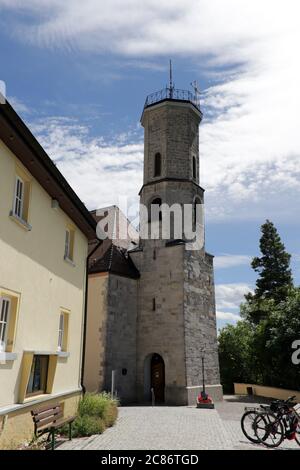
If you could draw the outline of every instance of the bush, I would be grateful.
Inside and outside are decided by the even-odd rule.
[[[112,403],[108,405],[104,416],[104,420],[106,427],[110,427],[113,426],[117,418],[118,414],[118,409],[115,403],[113,405]]]
[[[118,413],[118,401],[111,398],[110,394],[104,393],[99,394],[93,393],[86,393],[79,402],[78,409],[78,413],[72,427],[72,433],[73,437],[77,437],[90,436],[94,434],[101,434],[107,427],[111,427],[116,421]],[[67,435],[67,428],[65,428],[63,433]]]
[[[104,421],[100,418],[93,416],[83,415],[85,416],[78,416],[75,421],[72,427],[72,433],[73,437],[77,437],[90,436],[96,434],[102,434],[105,429],[105,425]]]

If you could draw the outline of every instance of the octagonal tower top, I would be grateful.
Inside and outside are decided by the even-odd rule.
[[[190,85],[194,88],[194,92],[188,90],[180,89],[175,88],[173,81],[172,74],[172,64],[170,59],[170,74],[169,85],[162,89],[153,93],[149,94],[146,98],[144,106],[144,110],[149,107],[165,101],[176,101],[184,103],[189,103],[193,105],[201,115],[202,119],[202,113],[200,107],[200,92],[197,85],[197,82],[195,81]]]

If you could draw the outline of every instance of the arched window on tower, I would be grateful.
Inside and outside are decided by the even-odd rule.
[[[192,158],[192,167],[193,175],[193,179],[196,179],[197,177],[197,169],[196,158],[194,155]]]
[[[155,155],[154,164],[154,177],[160,176],[161,174],[161,155],[160,153],[156,153]]]
[[[162,205],[162,201],[161,198],[156,198],[152,200],[149,209],[149,221],[157,221],[157,220],[161,221],[162,219],[162,215],[160,207]]]
[[[193,204],[193,227],[195,230],[197,221],[199,225],[200,222],[199,217],[199,205],[201,205],[201,201],[199,197],[196,197]],[[198,210],[197,208],[198,206]]]

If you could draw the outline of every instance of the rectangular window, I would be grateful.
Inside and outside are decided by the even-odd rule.
[[[10,300],[7,298],[0,298],[0,350],[1,352],[6,351],[7,343],[8,330],[9,326],[10,304]]]
[[[15,196],[14,205],[14,209],[13,211],[14,215],[21,219],[23,219],[23,214],[24,194],[24,182],[18,175],[16,178]]]
[[[63,346],[64,328],[64,314],[62,313],[60,314],[59,323],[59,327],[58,344],[58,351],[62,351]]]
[[[67,228],[65,236],[65,252],[64,254],[65,258],[70,258],[70,232]]]
[[[2,288],[4,289],[0,289],[0,352],[13,352],[15,340],[17,321],[19,306],[20,295],[15,292],[9,290]]]
[[[65,245],[64,258],[69,260],[73,261],[74,243],[74,236],[75,234],[74,230],[67,228],[65,234]]]
[[[35,395],[44,394],[46,393],[47,383],[48,370],[49,360],[49,356],[45,355],[34,355],[31,368],[26,394],[27,397]]]
[[[29,213],[30,192],[31,188],[30,178],[21,168],[17,167],[16,171],[15,188],[13,204],[11,215],[21,221],[28,223]]]
[[[59,324],[59,328],[58,345],[58,350],[61,351],[62,351],[63,347],[64,331],[64,315],[62,312],[60,315]]]
[[[69,313],[65,312],[61,312],[60,314],[59,321],[58,342],[58,351],[62,351],[66,352],[67,350],[68,331],[69,317]]]

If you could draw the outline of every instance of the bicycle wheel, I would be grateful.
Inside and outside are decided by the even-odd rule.
[[[254,422],[258,412],[254,410],[249,410],[244,413],[241,419],[241,428],[243,433],[247,439],[254,443],[260,443],[260,441],[257,437],[255,431]]]
[[[300,447],[300,421],[298,421],[298,423],[296,431],[295,440]]]
[[[273,414],[268,412],[262,412],[257,414],[254,423],[254,427],[256,436],[259,440],[259,442],[270,448],[278,447],[284,439],[284,428],[282,423],[280,419]]]

